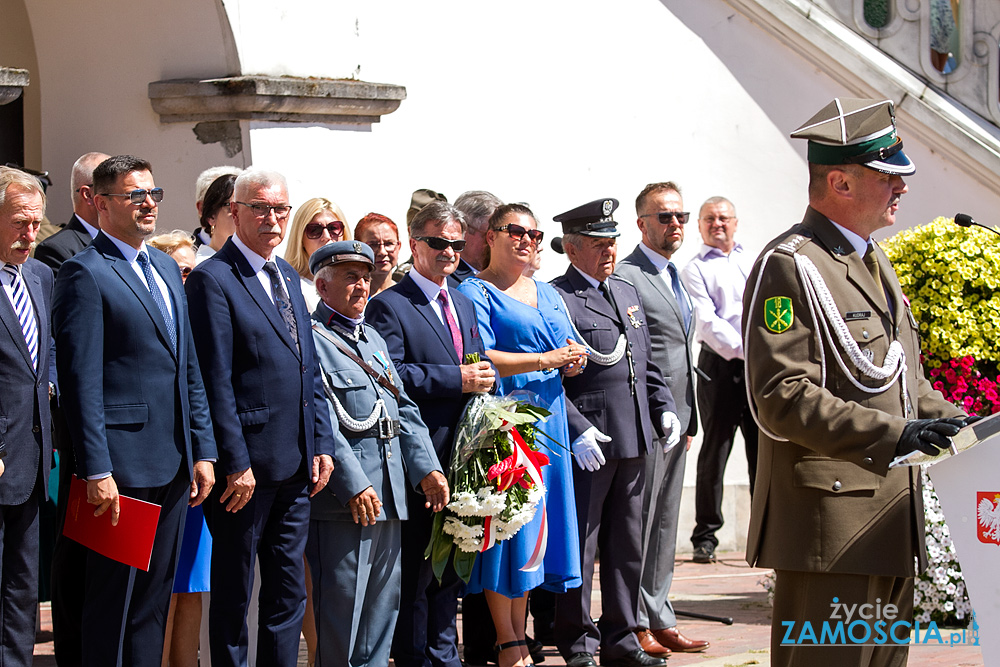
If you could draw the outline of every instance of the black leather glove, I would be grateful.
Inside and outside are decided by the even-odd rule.
[[[964,425],[964,419],[952,418],[943,418],[939,419],[921,419],[908,421],[902,433],[896,448],[896,455],[900,456],[918,450],[932,456],[936,455],[942,450],[949,448],[951,444],[949,438],[957,434]]]
[[[970,415],[965,417],[963,421],[963,426],[968,426],[977,422],[984,418],[978,415]]]

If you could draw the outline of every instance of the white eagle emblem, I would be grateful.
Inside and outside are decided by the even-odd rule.
[[[611,215],[613,211],[613,202],[610,200],[606,200],[603,202],[602,209],[603,215],[606,217]]]
[[[1000,492],[978,492],[977,518],[978,528],[977,534],[981,542],[1000,544]]]

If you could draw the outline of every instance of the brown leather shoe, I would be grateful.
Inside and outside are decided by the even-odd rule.
[[[643,651],[652,656],[657,657],[667,657],[671,653],[670,649],[660,644],[650,630],[646,629],[641,629],[636,631],[636,636]]]
[[[709,647],[710,643],[707,641],[689,639],[680,633],[675,626],[674,628],[651,630],[649,631],[660,645],[676,652],[690,653],[703,651]]]

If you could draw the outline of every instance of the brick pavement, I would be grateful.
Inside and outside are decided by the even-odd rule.
[[[697,654],[673,654],[668,661],[670,667],[697,665],[701,667],[734,667],[755,666],[766,667],[770,664],[769,653],[770,609],[765,591],[758,583],[768,571],[747,567],[742,553],[721,553],[719,563],[700,565],[687,560],[677,560],[672,597],[676,610],[734,618],[732,625],[681,617],[680,622],[682,632],[692,638],[709,640],[712,644],[707,651]],[[922,646],[911,647],[908,667],[977,667],[983,665],[980,649],[974,646]],[[52,652],[50,616],[46,602],[42,607],[42,629],[40,643],[36,643],[34,666],[39,667],[56,667]],[[545,667],[557,667],[565,664],[553,647],[546,647]],[[595,580],[594,616],[600,615],[599,585]],[[303,644],[299,666],[306,667]]]

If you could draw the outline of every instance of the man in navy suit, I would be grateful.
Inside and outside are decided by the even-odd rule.
[[[58,507],[56,523],[58,530],[53,551],[50,584],[54,650],[58,664],[62,667],[73,667],[81,663],[81,630],[86,558],[86,549],[77,542],[62,535],[70,483],[76,471],[71,438],[57,397],[51,402],[53,444],[59,453]],[[52,269],[56,276],[62,264],[88,246],[99,231],[98,213],[94,202],[92,180],[94,168],[110,156],[99,152],[90,152],[81,156],[74,164],[71,172],[70,183],[73,216],[61,230],[43,241],[35,248],[34,257]]]
[[[195,355],[180,273],[175,262],[167,254],[147,248],[143,240],[154,232],[162,190],[155,187],[149,162],[126,154],[104,160],[93,172],[94,194],[102,230],[91,245],[61,266],[54,293],[53,322],[57,342],[60,395],[73,440],[78,476],[87,480],[87,497],[99,517],[110,510],[111,525],[117,525],[121,513],[120,494],[161,505],[149,571],[143,572],[88,550],[82,626],[82,665],[160,665],[164,629],[187,504],[201,504],[215,482],[212,461],[217,456],[200,369]]]
[[[434,201],[422,208],[407,225],[414,266],[399,284],[379,294],[369,302],[365,318],[382,336],[408,396],[416,403],[427,426],[442,470],[450,467],[454,431],[465,404],[473,392],[489,392],[495,384],[495,371],[485,355],[472,302],[448,285],[448,277],[455,271],[464,242],[465,222],[462,213],[446,202]],[[423,556],[429,539],[433,514],[412,489],[408,501],[411,517],[403,524],[402,573],[400,612],[393,643],[393,657],[398,667],[461,667],[457,649],[456,612],[461,582],[449,568],[441,586],[434,578],[430,561]],[[466,356],[477,352],[480,362],[466,364]]]
[[[557,644],[569,667],[595,667],[594,654],[601,647],[601,664],[611,667],[649,667],[666,665],[665,659],[645,653],[634,633],[639,597],[642,544],[641,526],[647,458],[662,437],[664,448],[673,448],[681,438],[675,403],[658,369],[650,362],[651,341],[645,313],[635,288],[628,281],[611,275],[615,267],[618,231],[612,214],[619,204],[614,198],[593,201],[554,217],[564,228],[563,247],[573,265],[552,283],[564,299],[577,335],[591,350],[584,372],[564,379],[571,446],[575,460],[574,479],[583,569],[583,586],[557,596],[555,630]],[[601,561],[602,616],[598,627],[590,614],[594,562],[599,548]]]
[[[310,319],[295,270],[273,252],[285,236],[291,208],[284,176],[250,167],[237,178],[231,208],[237,232],[220,251],[189,275],[186,286],[199,357],[205,368],[206,385],[219,452],[217,468],[221,482],[206,505],[206,519],[213,536],[210,621],[212,663],[218,667],[246,665],[248,654],[246,616],[254,578],[254,560],[259,557],[261,577],[257,659],[259,664],[295,665],[305,605],[303,554],[308,531],[310,497],[325,487],[333,467],[333,435],[310,327]]]
[[[0,662],[5,665],[27,666],[32,664],[38,579],[39,505],[46,494],[51,452],[48,403],[50,347],[49,310],[52,288],[52,275],[48,268],[28,256],[44,215],[45,196],[40,184],[33,176],[16,169],[0,166],[0,279],[4,294],[0,298],[0,382],[4,394],[0,402],[0,420],[5,425],[0,437],[0,559],[3,565],[0,577]]]

